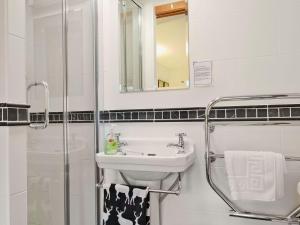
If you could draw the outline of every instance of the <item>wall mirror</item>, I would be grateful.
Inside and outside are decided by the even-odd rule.
[[[131,92],[161,90],[184,89],[189,88],[189,64],[188,21],[188,0],[119,0],[120,36],[120,61],[121,65],[120,78],[120,88],[121,92]]]

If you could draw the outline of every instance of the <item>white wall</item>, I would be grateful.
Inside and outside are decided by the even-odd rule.
[[[0,225],[27,225],[27,164],[26,147],[27,145],[26,128],[22,127],[16,127],[12,128],[8,127],[0,127],[0,180],[1,184],[0,189]]]
[[[10,225],[27,225],[27,131],[27,127],[16,127],[12,128],[9,128],[9,172],[10,202],[9,206],[10,212]]]
[[[7,102],[20,103],[26,103],[26,96],[25,73],[25,0],[8,0],[8,17],[7,56],[7,80],[6,82],[7,86],[6,92],[7,98]]]
[[[277,93],[284,92],[300,92],[300,26],[300,1],[294,0],[189,0],[190,52],[190,65],[194,61],[213,60],[213,86],[198,88],[193,87],[193,74],[191,69],[191,88],[187,90],[119,94],[118,37],[117,0],[103,0],[103,13],[104,17],[103,28],[103,47],[104,101],[104,108],[108,110],[114,109],[155,108],[204,106],[213,98],[226,95]],[[194,166],[185,174],[183,182],[183,192],[179,197],[169,196],[163,204],[163,225],[217,225],[222,224],[229,225],[255,225],[272,224],[264,221],[251,220],[232,218],[227,215],[229,209],[221,199],[213,192],[206,182],[204,162],[204,141],[203,122],[191,123],[128,123],[116,124],[115,131],[120,131],[123,137],[170,137],[180,131],[185,131],[194,142],[197,156]],[[229,128],[217,129],[212,140],[214,149],[219,152],[226,150],[256,150],[282,152],[286,154],[299,155],[299,128]],[[297,164],[289,163],[286,187],[287,196],[279,202],[268,204],[249,203],[241,204],[243,208],[271,213],[285,214],[299,204],[300,200],[296,192],[296,184],[299,180],[299,168]],[[227,192],[227,185],[222,161],[220,161],[214,174],[222,187]]]
[[[5,9],[6,9],[6,1],[1,1],[0,4],[0,47],[0,101],[3,101],[5,98],[5,55],[5,49],[6,35],[5,35],[7,23],[7,19],[6,15],[7,13]]]
[[[9,102],[25,104],[26,98],[25,73],[25,0],[13,0],[11,1],[2,1],[1,4],[0,17],[1,15],[0,30],[0,42],[1,40],[0,49],[0,82],[0,102]]]
[[[272,223],[261,221],[233,218],[228,216],[229,208],[211,189],[206,180],[204,155],[205,151],[203,122],[183,122],[181,123],[127,123],[117,124],[114,128],[115,132],[121,132],[123,138],[130,137],[170,138],[175,137],[175,133],[182,132],[186,132],[188,136],[195,143],[196,156],[194,165],[184,174],[182,184],[182,193],[178,196],[168,196],[162,204],[162,225],[218,225],[222,224],[227,225],[267,225]],[[300,128],[296,127],[257,127],[250,127],[246,128],[242,127],[218,127],[212,135],[212,150],[217,153],[221,153],[226,150],[247,150],[251,151],[255,150],[266,151],[283,152],[288,155],[294,155],[299,156],[299,148],[300,144],[298,136]],[[300,198],[297,192],[297,183],[300,178],[300,167],[298,162],[287,162],[288,172],[286,176],[285,190],[286,194],[284,198],[279,201],[267,203],[253,202],[236,202],[240,207],[245,210],[281,215],[286,215],[296,207],[300,202]],[[224,171],[224,160],[220,159],[214,165],[216,166],[213,172],[214,179],[229,197],[228,185]],[[108,173],[107,182],[123,182],[115,177],[113,173]],[[174,179],[173,177],[163,183],[166,189]],[[107,125],[107,131],[111,125]]]
[[[0,161],[0,183],[2,184],[0,190],[0,225],[27,225],[27,165],[26,148],[27,144],[26,127],[0,127]],[[25,63],[25,0],[6,0],[0,2],[0,92],[0,102],[26,104]]]
[[[9,170],[9,164],[7,159],[9,158],[8,153],[8,128],[0,128],[0,135],[1,139],[0,146],[1,161],[0,168],[0,178],[2,184],[4,184],[0,186],[0,224],[8,224],[9,222]]]
[[[213,87],[194,88],[192,67],[190,77],[192,87],[188,90],[119,94],[119,56],[117,0],[103,0],[104,27],[103,31],[104,61],[104,108],[109,109],[136,108],[204,106],[211,99],[218,96],[246,94],[258,94],[288,92],[299,92],[300,72],[300,45],[299,41],[300,35],[300,28],[299,24],[300,16],[300,3],[296,0],[249,0],[241,2],[240,0],[189,0],[190,52],[190,66],[193,61],[213,60]]]

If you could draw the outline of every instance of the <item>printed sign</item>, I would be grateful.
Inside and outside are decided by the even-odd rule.
[[[194,85],[195,87],[200,86],[211,86],[212,84],[212,61],[195,61],[194,63],[193,61],[194,77]]]

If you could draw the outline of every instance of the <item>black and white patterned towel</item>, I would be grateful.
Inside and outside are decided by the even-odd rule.
[[[149,188],[145,187],[134,186],[130,186],[117,184],[106,184],[103,186],[104,192],[104,205],[102,215],[103,225],[150,225],[150,205]]]

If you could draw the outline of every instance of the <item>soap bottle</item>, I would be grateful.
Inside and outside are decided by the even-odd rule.
[[[118,148],[118,144],[114,134],[113,129],[111,129],[106,138],[105,143],[105,151],[104,151],[106,155],[112,155],[117,154]]]

